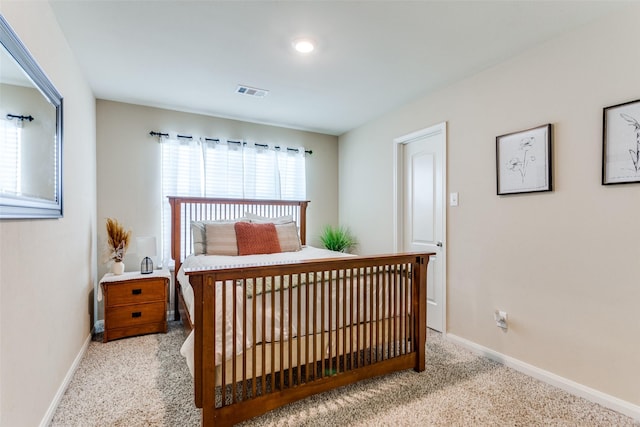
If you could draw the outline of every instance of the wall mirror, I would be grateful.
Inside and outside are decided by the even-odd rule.
[[[49,80],[3,16],[0,17],[0,219],[55,218],[62,217],[62,97]]]

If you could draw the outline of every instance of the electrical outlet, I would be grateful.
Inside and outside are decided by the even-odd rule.
[[[508,317],[506,311],[496,310],[494,313],[494,318],[496,322],[496,325],[501,328],[506,330],[508,327],[507,323],[507,319]]]

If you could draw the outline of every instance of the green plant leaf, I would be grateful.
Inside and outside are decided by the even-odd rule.
[[[325,248],[333,251],[342,252],[346,252],[356,244],[356,240],[347,228],[339,226],[335,227],[328,225],[324,227],[320,236],[320,241]]]

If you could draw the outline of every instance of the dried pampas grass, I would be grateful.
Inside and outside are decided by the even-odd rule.
[[[106,222],[107,236],[107,245],[110,253],[109,258],[119,263],[123,259],[129,244],[131,236],[131,230],[125,231],[124,227],[115,219],[107,218]]]

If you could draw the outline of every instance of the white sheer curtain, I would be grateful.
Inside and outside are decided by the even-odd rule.
[[[240,198],[244,198],[243,185],[243,156],[242,158],[243,147],[241,143],[236,143],[220,141],[206,141],[204,146],[205,188],[205,195],[208,197],[219,197]]]
[[[277,151],[276,152],[280,184],[280,198],[286,200],[302,200],[306,199],[306,171],[305,152],[304,148],[292,149],[285,148]],[[299,184],[304,182],[304,186]]]
[[[253,144],[246,144],[243,148],[243,162],[244,198],[253,199],[280,199],[280,192],[276,154],[274,149]]]
[[[202,151],[200,142],[194,138],[190,139],[171,137],[161,140],[162,178],[162,246],[162,259],[164,264],[170,260],[171,212],[167,197],[179,195],[200,197],[204,194],[203,189],[204,180],[202,174]]]
[[[21,129],[11,122],[2,118],[0,121],[0,153],[4,153],[0,158],[0,192],[9,195],[20,195],[22,192],[21,177],[22,173],[21,168]]]
[[[164,260],[170,260],[170,207],[166,196],[198,196],[232,198],[302,200],[306,198],[305,149],[301,147],[295,148],[277,147],[255,143],[205,139],[168,137],[162,139],[162,251]]]

